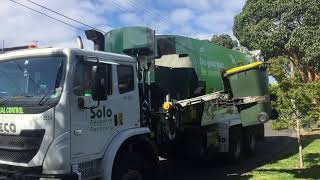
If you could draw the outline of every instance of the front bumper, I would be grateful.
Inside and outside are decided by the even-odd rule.
[[[0,165],[0,180],[48,180],[80,180],[79,175],[75,173],[71,174],[42,174],[42,168],[40,167],[34,167],[30,168],[20,167],[5,165]]]

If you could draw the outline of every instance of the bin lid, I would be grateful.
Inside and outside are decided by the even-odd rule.
[[[256,62],[249,64],[242,66],[241,66],[234,68],[231,69],[226,71],[225,76],[231,75],[236,73],[241,72],[255,68],[263,64],[263,62]]]

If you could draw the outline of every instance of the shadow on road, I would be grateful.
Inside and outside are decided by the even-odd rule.
[[[195,161],[175,161],[165,160],[160,162],[160,180],[202,180],[225,179],[249,179],[252,177],[249,175],[245,175],[245,173],[249,172],[259,167],[269,163],[275,162],[282,159],[285,159],[297,153],[298,148],[297,147],[296,139],[292,137],[288,136],[272,136],[264,138],[266,139],[257,145],[257,152],[255,156],[244,160],[240,163],[236,165],[228,165],[222,158],[218,158],[214,160],[210,161],[203,162]],[[305,175],[310,173],[318,175],[317,177],[320,177],[320,172],[318,167],[312,167],[307,169],[299,171],[295,170],[269,170],[274,172],[277,171],[285,171],[294,174],[297,178],[302,177],[309,177]],[[310,154],[305,157],[305,161],[320,161],[320,154]],[[304,141],[304,147],[306,146],[314,140],[320,138],[318,135],[313,138],[308,138],[308,141]],[[309,171],[319,171],[319,172],[315,173]]]

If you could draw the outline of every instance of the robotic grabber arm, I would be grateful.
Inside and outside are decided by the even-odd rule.
[[[227,78],[227,82],[230,83],[231,91],[229,90],[215,92],[183,100],[171,100],[168,94],[162,108],[166,114],[166,118],[174,127],[174,123],[176,120],[175,115],[180,111],[187,107],[207,102],[210,102],[210,106],[221,107],[225,108],[232,107],[236,107],[240,115],[241,122],[243,127],[264,123],[272,119],[277,119],[278,115],[277,111],[271,108],[271,101],[276,101],[276,96],[270,94],[268,90],[268,77],[266,73],[266,65],[261,62],[257,62],[239,67],[226,71],[223,78]],[[173,127],[172,126],[171,130],[177,129]],[[174,135],[174,131],[170,133]]]

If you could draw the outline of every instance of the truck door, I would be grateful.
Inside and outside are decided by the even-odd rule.
[[[105,64],[107,67],[107,73],[106,77],[108,86],[107,91],[108,96],[106,101],[101,101],[99,107],[92,109],[80,109],[77,104],[80,97],[85,100],[85,106],[90,107],[96,106],[98,102],[92,100],[90,79],[92,66],[97,64],[93,62],[79,62],[76,67],[73,88],[71,115],[71,154],[73,158],[101,153],[103,154],[105,149],[112,139],[116,134],[127,129],[139,126],[139,117],[140,109],[139,102],[139,94],[136,75],[135,64],[133,63],[126,63],[117,65]]]
[[[97,108],[98,102],[92,99],[92,86],[91,82],[92,66],[96,65],[96,62],[83,61],[79,61],[76,66],[75,73],[74,71],[73,85],[71,99],[71,158],[74,158],[101,153],[104,150],[110,139],[115,132],[113,115],[117,110],[113,104],[118,100],[113,93],[113,89],[112,82],[114,81],[113,76],[113,65],[101,63],[102,66],[106,66],[107,70],[106,78],[107,82],[107,89],[108,99],[105,101],[101,101]],[[84,101],[85,109],[79,109],[78,103],[82,100]]]
[[[115,92],[117,95],[117,101],[113,103],[115,106],[120,108],[114,116],[115,122],[115,126],[117,126],[117,132],[119,132],[127,129],[136,127],[141,125],[139,124],[140,115],[139,94],[138,87],[137,78],[135,66],[133,63],[120,63],[116,68],[117,80],[117,84]]]

